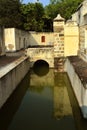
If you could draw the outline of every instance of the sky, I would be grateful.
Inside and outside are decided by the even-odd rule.
[[[49,4],[50,0],[39,0],[40,4],[41,3],[45,6]],[[23,4],[24,3],[34,2],[33,3],[37,0],[23,0]]]

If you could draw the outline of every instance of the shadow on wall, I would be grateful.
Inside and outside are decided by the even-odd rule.
[[[38,43],[33,36],[31,32],[29,35],[29,46],[37,46],[38,44]]]
[[[35,62],[33,66],[34,73],[38,75],[38,76],[42,76],[46,75],[49,71],[49,65],[46,61],[42,60],[39,60]]]
[[[38,33],[40,32],[30,32],[29,35],[29,46],[39,46],[37,45],[41,46],[39,45],[45,45],[45,46],[49,45],[53,45],[54,41],[54,36],[53,38],[54,34],[53,36],[54,33],[50,33],[42,32]]]
[[[30,82],[29,84],[29,78],[30,74],[28,73],[22,81],[14,92],[4,105],[0,110],[0,130],[7,130],[8,129],[11,122],[13,118],[19,107],[24,96],[26,92],[29,87]]]

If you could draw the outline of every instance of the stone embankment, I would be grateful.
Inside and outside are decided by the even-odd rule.
[[[69,78],[71,82],[72,87],[74,91],[76,97],[79,105],[80,107],[84,118],[87,118],[87,62],[86,62],[78,56],[72,56],[68,57],[66,61],[64,66],[65,70],[68,74]]]
[[[28,72],[30,67],[29,66],[29,58],[27,56],[15,57],[10,57],[2,56],[4,57],[0,57],[0,109],[7,100],[13,92],[24,77],[27,73]]]
[[[11,56],[9,56],[3,55],[5,56],[1,56],[0,59],[0,70],[3,66],[4,67],[13,62],[19,58],[19,56],[13,56],[15,57]]]

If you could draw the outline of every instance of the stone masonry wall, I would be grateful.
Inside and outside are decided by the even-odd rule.
[[[37,48],[28,48],[27,50],[27,54],[30,58],[30,67],[32,68],[34,64],[37,60],[44,60],[48,63],[50,68],[53,68],[54,66],[54,48],[52,47],[46,47],[40,48],[41,47]]]
[[[17,86],[21,81],[29,70],[29,62],[28,57],[22,57],[18,59],[14,62],[10,64],[5,67],[3,67],[0,71],[0,109],[3,105],[7,100],[16,88]]]
[[[64,31],[62,31],[59,33],[55,32],[54,35],[54,40],[55,38],[54,43],[54,57],[63,57],[64,55]]]
[[[79,30],[80,34],[79,32],[80,37],[79,46],[79,56],[82,57],[86,62],[87,60],[87,25],[83,25],[85,26],[80,26]]]

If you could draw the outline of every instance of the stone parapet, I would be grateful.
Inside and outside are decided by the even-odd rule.
[[[87,118],[87,63],[77,56],[70,56],[72,57],[68,57],[65,63],[65,67],[64,65],[65,70],[68,74],[71,84],[77,100],[80,108],[82,112],[84,118]]]
[[[6,66],[0,69],[0,109],[3,105],[11,95],[13,93],[17,86],[21,81],[27,73],[28,72],[30,67],[29,66],[29,62],[28,57],[22,57],[18,59],[14,62],[13,62]]]

